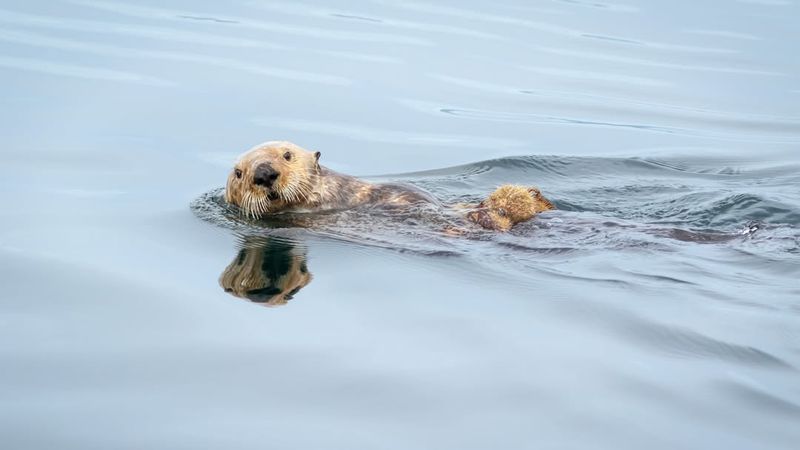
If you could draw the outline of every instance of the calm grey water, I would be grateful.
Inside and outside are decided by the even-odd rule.
[[[0,84],[2,88],[0,171],[0,440],[6,449],[533,449],[710,449],[796,449],[800,440],[800,111],[800,5],[794,0],[636,2],[631,0],[352,2],[130,2],[95,0],[18,2],[0,1]],[[508,233],[444,238],[427,219],[349,213],[308,219],[303,227],[237,220],[215,198],[236,156],[256,143],[283,138],[323,153],[322,163],[346,173],[416,184],[446,201],[476,201],[504,182],[538,185],[560,208]],[[226,276],[264,285],[271,280],[294,295],[284,306],[267,307],[224,292]],[[265,291],[253,300],[280,303]]]

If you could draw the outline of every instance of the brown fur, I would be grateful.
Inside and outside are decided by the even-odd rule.
[[[286,211],[345,209],[365,204],[376,203],[387,205],[406,205],[416,202],[436,202],[428,194],[409,186],[394,184],[372,184],[347,175],[340,174],[324,167],[319,164],[320,152],[311,152],[287,141],[273,141],[256,146],[240,157],[228,178],[225,193],[225,200],[229,203],[239,206],[244,214],[257,219],[265,214]],[[256,167],[267,162],[280,174],[271,189],[253,183]]]
[[[419,202],[438,203],[432,196],[411,186],[395,184],[372,184],[347,175],[337,173],[319,164],[320,153],[306,150],[292,143],[284,141],[272,141],[254,147],[240,157],[228,178],[225,193],[225,201],[239,207],[245,215],[256,218],[266,214],[288,211],[314,211],[351,208],[366,204],[378,204],[386,206],[401,206]],[[516,224],[529,219],[539,212],[554,209],[553,204],[543,197],[538,189],[513,185],[506,185],[499,188],[467,215],[468,219],[487,229],[506,231]],[[271,188],[254,184],[254,173],[261,164],[269,164],[279,174]]]
[[[502,231],[508,231],[516,224],[530,219],[540,212],[555,209],[554,205],[542,195],[538,188],[515,185],[503,185],[497,189],[486,199],[478,205],[477,209],[467,214],[468,219],[487,229]]]
[[[225,200],[229,203],[239,206],[246,215],[256,218],[266,213],[280,211],[295,205],[312,201],[313,192],[321,173],[321,168],[318,163],[319,153],[312,153],[289,142],[274,141],[266,143],[253,148],[241,156],[228,177],[225,193]],[[271,193],[269,189],[253,184],[254,172],[261,163],[270,163],[280,174],[272,189],[277,198],[269,198]],[[287,154],[291,155],[289,161],[283,156]]]

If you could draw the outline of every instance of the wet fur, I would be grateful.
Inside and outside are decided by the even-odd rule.
[[[273,141],[256,146],[241,156],[228,178],[225,193],[226,202],[236,205],[249,217],[257,218],[266,214],[287,211],[312,211],[346,209],[366,204],[405,205],[417,202],[436,202],[428,194],[409,186],[394,184],[371,184],[348,175],[341,174],[319,165],[320,152],[311,152],[287,141]],[[269,163],[280,174],[271,189],[253,184],[253,176],[258,165]],[[288,161],[285,154],[292,154]],[[278,197],[270,200],[270,194]]]
[[[363,205],[404,206],[421,202],[438,204],[437,200],[425,192],[411,186],[396,184],[373,184],[327,169],[319,164],[320,153],[306,150],[292,143],[284,141],[273,141],[256,146],[241,156],[228,177],[225,193],[226,202],[236,205],[247,217],[258,218],[266,214],[288,211],[318,211],[347,209]],[[556,208],[535,188],[511,185],[506,185],[499,188],[480,204],[472,206],[465,217],[486,229],[506,231],[519,222],[530,219],[537,213]],[[263,164],[269,164],[279,175],[270,188],[253,183],[256,168]]]
[[[486,229],[501,231],[508,231],[516,224],[530,219],[540,212],[556,209],[554,205],[542,195],[538,188],[515,185],[504,185],[495,190],[489,197],[482,202],[472,211],[467,214],[467,218]]]

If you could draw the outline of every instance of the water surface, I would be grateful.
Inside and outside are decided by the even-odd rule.
[[[4,288],[0,312],[0,431],[7,448],[325,448],[358,449],[697,448],[797,448],[800,413],[800,113],[799,6],[795,1],[629,2],[582,1],[424,2],[359,1],[337,6],[323,2],[135,2],[77,0],[0,3],[0,81],[3,87],[0,163],[0,281]],[[537,185],[559,208],[502,235],[477,231],[461,237],[444,236],[435,218],[359,212],[306,218],[302,228],[277,221],[254,223],[233,216],[215,199],[236,156],[258,142],[283,138],[321,152],[324,165],[378,182],[405,181],[426,189],[446,203],[478,200],[503,182]],[[230,279],[249,282],[258,292],[237,296]]]

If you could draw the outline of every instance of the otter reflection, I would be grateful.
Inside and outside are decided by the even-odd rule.
[[[219,278],[219,284],[226,292],[238,297],[269,306],[277,306],[285,304],[301,289],[312,281],[312,274],[307,270],[306,250],[288,240],[275,237],[245,237],[242,247],[234,260],[228,265]]]

